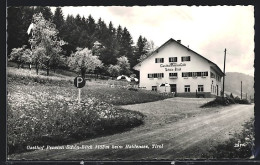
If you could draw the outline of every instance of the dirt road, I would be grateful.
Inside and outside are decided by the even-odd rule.
[[[83,147],[76,149],[69,149],[68,146],[60,146],[55,149],[49,149],[39,150],[22,154],[8,156],[12,160],[23,159],[36,160],[81,160],[79,159],[89,160],[169,160],[181,158],[200,158],[201,153],[205,152],[218,143],[222,142],[231,137],[233,133],[240,131],[243,123],[247,121],[254,116],[254,105],[234,105],[226,107],[214,108],[199,108],[199,106],[208,101],[207,99],[196,99],[174,98],[150,103],[122,106],[127,109],[138,110],[146,115],[145,124],[130,131],[108,136],[93,139],[74,144],[74,147]],[[97,149],[98,145],[103,145]]]

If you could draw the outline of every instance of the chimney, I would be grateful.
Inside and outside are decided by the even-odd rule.
[[[181,43],[181,40],[177,40],[177,42]]]

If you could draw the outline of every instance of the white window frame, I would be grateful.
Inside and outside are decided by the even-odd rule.
[[[155,58],[155,63],[164,63],[164,58]]]
[[[185,93],[189,93],[190,91],[190,85],[184,85],[184,91]]]
[[[189,61],[191,61],[191,57],[189,56],[182,56],[181,59],[182,62]]]
[[[204,85],[198,85],[198,92],[204,92]]]
[[[152,86],[152,91],[156,91],[157,93],[157,86]]]
[[[169,62],[177,62],[177,57],[169,57]]]

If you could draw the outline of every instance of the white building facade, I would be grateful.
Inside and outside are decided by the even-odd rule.
[[[181,44],[180,40],[176,41],[172,39],[170,39],[160,47],[156,50],[148,57],[132,68],[140,72],[139,83],[139,87],[144,89],[149,90],[160,92],[173,92],[176,96],[183,97],[212,97],[221,96],[221,79],[224,75],[220,68],[214,63],[202,56],[185,46]],[[164,87],[163,84],[168,84]]]

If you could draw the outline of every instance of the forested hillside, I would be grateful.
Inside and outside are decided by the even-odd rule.
[[[33,15],[37,13],[42,13],[44,19],[54,24],[58,31],[57,35],[58,39],[65,41],[67,44],[62,45],[62,50],[59,55],[65,57],[65,60],[79,49],[76,48],[86,48],[91,51],[93,56],[98,56],[98,59],[103,63],[102,67],[95,69],[102,73],[110,75],[116,75],[120,74],[117,67],[120,62],[117,58],[122,58],[119,60],[124,60],[125,66],[128,70],[129,74],[134,72],[131,68],[147,55],[154,50],[154,45],[152,41],[149,41],[144,37],[140,35],[137,41],[133,41],[131,34],[126,27],[119,25],[116,28],[111,21],[108,25],[100,18],[96,20],[90,15],[86,18],[83,16],[78,15],[74,16],[70,15],[64,16],[61,7],[56,7],[54,14],[49,7],[33,7],[26,6],[22,7],[8,7],[8,15],[7,19],[8,23],[7,29],[8,33],[8,37],[7,41],[8,45],[8,50],[7,55],[10,60],[11,51],[15,48],[31,49],[31,44],[28,42],[32,35],[27,34],[27,30],[31,23],[32,23]],[[57,65],[58,67],[69,68],[67,65]],[[18,61],[12,60],[16,62]]]
[[[247,93],[248,98],[250,98],[250,95],[253,99],[254,97],[254,77],[252,76],[241,73],[235,72],[228,72],[226,73],[225,82],[225,91],[231,92],[231,93],[240,97],[241,95],[241,80],[242,82],[242,88],[243,98],[245,98]]]

